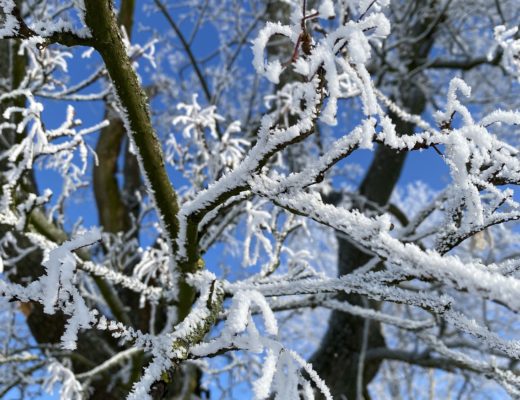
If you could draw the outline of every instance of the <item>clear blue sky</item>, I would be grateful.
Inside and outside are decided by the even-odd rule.
[[[435,189],[442,189],[449,181],[449,172],[440,156],[432,150],[427,150],[420,152],[413,152],[409,155],[402,175],[399,184],[402,185],[419,180],[423,181]],[[82,190],[81,207],[69,207],[70,219],[68,223],[69,228],[78,217],[82,217],[87,225],[97,224],[97,214],[91,190]],[[103,103],[74,103],[77,112],[77,116],[87,124],[97,123],[101,120],[103,111]],[[45,122],[48,127],[58,126],[63,120],[67,104],[66,102],[44,101],[45,109],[44,114]],[[86,76],[94,69],[94,63],[84,61],[78,57],[70,62],[69,66],[70,74],[77,81]],[[210,53],[215,45],[215,38],[210,31],[203,31],[194,42],[194,48],[196,53],[201,55]],[[49,187],[59,194],[60,183],[58,177],[55,173],[38,169],[37,175],[41,188]],[[170,30],[162,16],[156,15],[152,19],[143,17],[141,11],[137,8],[135,27],[141,23],[153,25],[157,29]],[[373,155],[367,151],[360,151],[353,154],[349,160],[367,167]],[[134,40],[141,41],[147,34],[134,30]],[[47,400],[58,398],[58,387],[54,395],[47,395],[39,398]],[[97,135],[93,135],[88,139],[90,146],[95,147]],[[74,49],[73,51],[77,56],[85,49]],[[144,72],[143,77],[146,82],[151,77]],[[13,400],[17,397],[7,395],[6,399]],[[75,202],[80,200],[76,195],[71,201]],[[214,251],[209,257],[216,257]],[[138,6],[141,2],[137,1]]]

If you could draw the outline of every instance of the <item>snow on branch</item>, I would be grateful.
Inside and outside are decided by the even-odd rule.
[[[94,315],[87,305],[75,284],[76,276],[77,256],[72,252],[93,244],[100,240],[100,233],[96,230],[92,230],[75,239],[68,241],[53,249],[49,249],[43,264],[45,274],[37,280],[30,283],[26,286],[0,281],[0,296],[19,301],[37,301],[43,305],[45,313],[53,315],[58,309],[69,317],[64,334],[61,339],[62,346],[66,349],[75,349],[79,329],[89,329],[94,320]]]
[[[508,72],[520,79],[520,63],[519,59],[520,53],[520,40],[518,37],[518,27],[514,27],[509,29],[504,25],[500,25],[495,28],[494,33],[496,41],[503,51],[504,55],[502,59],[504,66]]]
[[[5,39],[13,38],[24,39],[34,45],[40,50],[53,43],[60,43],[67,46],[84,45],[91,45],[91,37],[89,29],[84,24],[84,18],[85,8],[82,0],[75,1],[75,10],[79,15],[79,19],[83,22],[83,26],[79,28],[74,27],[68,19],[59,18],[55,20],[44,20],[36,21],[30,28],[22,17],[20,10],[14,0],[0,0],[0,7],[1,11],[0,16],[3,20],[0,30],[0,38]]]
[[[20,121],[16,124],[0,124],[0,134],[10,129],[15,129],[17,134],[24,137],[0,155],[0,159],[8,161],[8,168],[4,173],[6,178],[0,199],[0,222],[15,225],[18,229],[22,229],[26,222],[27,215],[36,207],[48,202],[52,192],[48,189],[40,196],[33,195],[20,205],[14,194],[22,182],[22,178],[27,171],[32,169],[35,161],[44,161],[49,169],[56,169],[64,179],[63,192],[67,195],[82,185],[88,164],[88,154],[90,150],[83,137],[97,131],[106,126],[109,121],[103,121],[90,127],[79,129],[83,122],[75,117],[75,111],[72,105],[68,107],[64,122],[57,129],[46,129],[42,120],[43,104],[37,101],[29,89],[19,89],[12,92],[0,95],[0,101],[5,101],[22,95],[27,101],[27,107],[23,108],[15,106],[8,107],[3,114],[3,118],[8,120],[15,116]],[[75,158],[76,151],[81,161],[79,166]],[[15,212],[13,209],[16,203]]]
[[[500,336],[489,321],[482,321],[460,307],[459,298],[465,296],[515,314],[520,311],[520,289],[518,253],[496,262],[475,255],[481,246],[467,243],[520,217],[519,205],[512,186],[520,184],[520,162],[517,149],[499,136],[499,128],[520,126],[520,112],[497,109],[477,118],[471,103],[471,86],[458,76],[450,81],[443,108],[433,115],[414,115],[377,86],[369,72],[376,47],[390,36],[389,18],[381,12],[388,0],[351,2],[355,17],[339,23],[321,24],[320,20],[336,18],[340,5],[329,0],[320,1],[315,11],[295,8],[289,23],[268,22],[259,30],[252,46],[254,70],[278,88],[264,98],[267,112],[247,126],[215,100],[206,105],[191,93],[165,116],[168,128],[164,156],[148,101],[135,67],[137,58],[144,57],[156,68],[155,52],[162,42],[153,39],[144,46],[132,44],[118,26],[110,2],[99,3],[76,0],[72,4],[82,26],[46,19],[24,21],[12,0],[2,0],[0,38],[24,38],[19,51],[27,56],[29,70],[18,86],[0,94],[0,103],[9,104],[3,111],[0,133],[17,137],[0,152],[3,185],[0,200],[0,223],[13,231],[0,239],[0,272],[11,277],[18,261],[35,251],[44,250],[43,275],[25,285],[0,280],[0,295],[10,300],[41,303],[46,314],[65,313],[68,322],[60,343],[66,350],[76,349],[79,330],[96,328],[116,338],[123,349],[77,376],[63,363],[52,361],[48,386],[63,380],[62,396],[78,399],[86,384],[122,362],[144,353],[149,362],[139,379],[133,381],[129,399],[150,399],[153,386],[184,363],[234,352],[255,354],[261,365],[251,386],[257,399],[313,398],[317,390],[330,400],[331,392],[315,370],[284,341],[281,311],[320,307],[347,313],[405,333],[461,368],[493,377],[515,395],[520,387],[519,378],[491,362],[456,351],[436,332],[446,324],[460,337],[506,360],[520,360],[518,340]],[[84,127],[69,105],[62,124],[53,130],[45,127],[42,116],[44,106],[37,96],[57,100],[105,100],[115,103],[128,133],[129,149],[135,153],[147,192],[158,215],[152,223],[153,240],[141,239],[144,217],[135,223],[134,230],[109,240],[92,259],[78,256],[82,248],[100,241],[101,235],[95,228],[71,240],[43,237],[35,213],[55,228],[63,226],[62,201],[86,182],[90,149],[84,137],[108,125],[106,121]],[[364,193],[339,187],[330,176],[342,161],[360,149],[373,150],[376,145],[397,153],[433,148],[446,166],[452,180],[442,192],[417,205],[414,212],[364,199]],[[307,245],[315,239],[312,229],[360,249],[370,260],[351,273],[333,278],[317,269]],[[87,44],[98,50],[105,64],[75,85],[53,75],[66,72],[72,53],[45,47],[50,43]],[[53,193],[47,190],[20,195],[17,191],[37,161],[60,172],[65,184],[57,204],[45,209]],[[85,273],[105,283],[107,290],[133,299],[131,313],[147,313],[137,329],[130,318],[115,320],[99,296],[102,290],[92,289]],[[218,242],[239,259],[245,270],[223,277],[205,268],[205,262],[218,263],[210,257],[202,258]],[[508,72],[518,75],[518,42],[515,29],[498,28],[494,31]],[[325,143],[314,146],[309,137],[319,141],[323,125],[336,126],[347,98],[362,110],[351,118],[349,130],[339,125]],[[109,75],[113,84],[89,96],[81,92]],[[362,296],[391,307],[390,311],[344,300]],[[271,51],[275,37],[289,42],[290,54]],[[188,184],[179,197],[172,184],[171,175]],[[400,132],[399,121],[418,127],[418,131]],[[30,243],[25,247],[17,243],[18,234]],[[131,253],[128,262],[110,262]],[[410,313],[393,315],[398,306]],[[307,146],[312,149],[303,156],[297,152]],[[299,162],[285,162],[291,156]]]

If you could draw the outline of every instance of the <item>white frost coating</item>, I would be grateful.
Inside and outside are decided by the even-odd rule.
[[[298,399],[299,387],[306,382],[299,369],[303,368],[309,375],[311,379],[328,400],[330,397],[330,391],[308,363],[291,350],[285,350],[280,343],[273,339],[261,336],[251,315],[253,304],[258,307],[264,319],[265,329],[268,334],[276,335],[278,331],[276,320],[266,300],[259,292],[250,290],[237,290],[233,298],[224,327],[219,337],[209,342],[200,344],[192,347],[191,353],[198,356],[203,356],[212,354],[226,348],[237,348],[259,353],[265,351],[266,355],[263,365],[261,377],[253,383],[253,390],[256,399],[262,400],[268,398],[270,394],[274,393],[276,399]]]
[[[493,124],[499,124],[504,123],[510,125],[520,125],[520,111],[512,111],[496,110],[484,117],[478,124],[486,127]]]
[[[128,337],[128,340],[136,340],[136,346],[142,347],[146,351],[150,351],[153,357],[152,361],[146,368],[140,381],[135,383],[128,400],[150,399],[148,391],[153,383],[161,378],[162,373],[169,370],[173,365],[173,360],[183,360],[187,358],[189,349],[180,345],[175,349],[173,345],[178,338],[189,346],[189,338],[199,329],[201,324],[210,316],[210,311],[207,307],[208,303],[215,301],[209,296],[216,296],[220,285],[213,274],[207,271],[203,271],[190,277],[188,283],[198,288],[200,294],[187,317],[176,326],[172,332],[165,332],[156,336],[146,334],[126,328],[121,325],[113,326],[113,330],[120,330],[123,337]],[[107,328],[105,321],[100,329]],[[112,329],[109,323],[108,329]]]
[[[502,25],[495,27],[494,33],[495,39],[503,51],[502,62],[508,72],[509,72],[520,81],[520,40],[516,36],[519,27],[515,27],[508,29]]]
[[[80,28],[74,29],[70,17],[65,19],[60,17],[56,18],[45,18],[41,20],[32,21],[30,28],[33,32],[32,36],[27,37],[23,40],[34,45],[43,43],[46,37],[50,37],[55,33],[70,32],[81,38],[86,38],[91,36],[90,31],[85,23],[85,9],[83,0],[73,0],[73,4],[82,24]],[[0,7],[2,10],[3,22],[0,28],[0,38],[19,35],[20,24],[16,17],[12,14],[16,3],[12,0],[0,0]]]
[[[282,63],[278,60],[265,63],[265,59],[264,52],[268,42],[271,37],[277,34],[288,37],[295,45],[298,39],[300,32],[298,25],[290,27],[291,26],[285,26],[278,22],[278,23],[267,22],[264,28],[261,29],[257,37],[253,42],[253,65],[258,73],[264,76],[273,83],[277,84],[279,81],[279,76],[282,71]]]
[[[161,213],[161,211],[157,205],[157,201],[155,191],[154,191],[149,178],[148,173],[144,167],[144,163],[141,154],[137,151],[132,152],[137,158],[140,171],[148,194],[158,215],[159,223],[161,227],[161,231],[165,233],[165,237],[169,250],[169,254],[171,255],[170,262],[170,270],[172,275],[175,274],[173,262],[173,241],[176,238],[172,238],[166,233],[168,232],[164,224],[164,217]],[[134,137],[137,133],[132,128],[128,116],[128,112],[121,101],[115,89],[113,93],[117,100],[119,115],[123,122],[131,146],[134,150],[137,149],[135,144]]]
[[[25,172],[33,168],[33,164],[38,161],[45,161],[46,169],[58,171],[64,181],[61,197],[67,196],[79,187],[84,185],[84,176],[87,170],[88,160],[88,153],[92,151],[85,141],[84,136],[96,131],[107,125],[107,120],[90,127],[79,129],[81,121],[75,118],[75,109],[68,105],[64,121],[57,129],[46,129],[42,120],[43,104],[37,101],[31,91],[26,89],[20,89],[0,95],[0,101],[5,101],[19,96],[26,98],[27,104],[26,108],[14,107],[8,107],[3,114],[4,119],[15,117],[21,119],[15,126],[0,124],[0,135],[4,129],[16,129],[18,133],[25,132],[23,139],[11,146],[1,155],[10,161],[6,168],[5,174],[7,178],[0,194],[0,220],[21,227],[25,225],[27,214],[35,205],[42,205],[50,199],[50,191],[44,190],[43,196],[33,197],[29,196],[22,204],[15,200],[14,193],[18,183]],[[66,56],[52,58],[51,67],[66,69]],[[55,209],[50,209],[51,216]]]
[[[360,62],[354,66],[345,65],[346,72],[352,75],[352,80],[357,83],[361,92],[365,115],[379,114],[381,110],[377,102],[369,74],[362,62],[369,60],[371,50],[367,46],[368,42],[362,31],[369,30],[372,37],[383,37],[389,33],[389,22],[382,14],[374,14],[367,17],[359,23],[350,22],[345,26],[340,27],[318,44],[306,61],[298,61],[299,71],[307,71],[312,81],[300,84],[301,90],[295,93],[298,97],[305,99],[306,108],[299,112],[300,118],[298,123],[284,130],[272,128],[277,119],[267,114],[262,120],[258,142],[241,164],[231,172],[225,175],[214,184],[210,184],[208,188],[198,193],[195,198],[182,206],[179,215],[180,230],[178,241],[178,258],[182,259],[186,254],[185,241],[188,217],[211,207],[218,198],[227,192],[246,184],[244,177],[252,175],[265,155],[291,141],[312,128],[317,106],[321,100],[317,88],[320,82],[316,73],[319,68],[323,66],[328,85],[328,97],[326,106],[319,117],[334,125],[337,106],[337,99],[342,93],[337,81],[338,75],[334,55],[345,42],[356,47],[355,60]],[[271,35],[279,33],[289,37],[296,43],[300,31],[298,27],[283,26],[279,24],[269,23],[259,34],[253,45],[255,69],[261,74],[265,74],[264,49]],[[365,131],[363,146],[371,147],[369,130]],[[348,42],[353,37],[352,43],[359,43],[356,45]]]
[[[12,14],[12,12],[16,6],[14,0],[0,0],[0,7],[2,10],[4,18],[2,26],[0,28],[0,38],[8,37],[11,36],[15,36],[18,32],[19,28],[19,24],[16,18]]]
[[[347,25],[340,27],[334,32],[328,35],[315,49],[316,58],[310,61],[311,66],[310,73],[314,73],[323,61],[329,97],[329,101],[320,118],[326,123],[335,124],[335,116],[337,109],[336,101],[341,95],[336,64],[341,65],[345,74],[351,78],[354,82],[358,82],[358,88],[361,92],[365,115],[370,115],[379,112],[369,75],[364,65],[370,58],[371,51],[368,39],[363,31],[369,27],[374,28],[373,36],[386,36],[390,30],[385,27],[389,23],[383,15],[369,16],[360,23],[349,22]],[[332,57],[346,42],[348,49],[348,64],[339,57]]]
[[[250,146],[249,141],[239,136],[241,131],[240,121],[234,121],[228,124],[224,132],[219,131],[225,124],[225,118],[218,114],[215,106],[202,107],[198,102],[198,96],[194,93],[191,103],[179,103],[176,108],[182,113],[173,119],[174,126],[182,128],[182,137],[177,138],[175,134],[170,135],[166,142],[165,155],[165,161],[175,166],[183,171],[185,177],[197,188],[200,184],[200,171],[206,171],[208,181],[213,181],[226,172],[236,167],[245,156],[245,149]],[[184,157],[189,153],[194,153],[197,164],[190,158]]]
[[[269,349],[265,358],[262,370],[262,376],[257,380],[253,384],[253,389],[256,399],[262,400],[268,398],[271,391],[270,389],[273,378],[277,369],[277,358],[274,351],[271,349]]]
[[[368,10],[369,12],[369,7],[375,11],[380,11],[382,7],[386,7],[390,4],[390,0],[358,0],[357,3],[358,3],[357,7],[360,14],[365,14]]]
[[[465,97],[469,97],[471,94],[471,89],[462,79],[458,78],[453,78],[450,83],[448,93],[446,108],[445,112],[440,111],[436,113],[435,118],[439,124],[445,123],[449,123],[452,119],[455,112],[460,113],[463,118],[466,124],[473,124],[473,120],[468,110],[464,107],[462,105],[458,99],[457,95],[457,91],[460,91]]]
[[[195,94],[192,97],[192,104],[179,103],[176,109],[184,111],[184,115],[180,115],[176,117],[172,121],[174,125],[183,125],[184,128],[182,133],[185,139],[195,140],[199,134],[197,130],[201,128],[203,129],[208,128],[209,132],[212,137],[217,138],[217,132],[216,127],[217,123],[224,121],[224,118],[216,113],[216,106],[211,106],[204,109],[200,106],[197,100],[198,96],[199,95]]]
[[[76,278],[76,258],[72,251],[91,245],[100,239],[100,233],[96,230],[91,230],[77,238],[66,242],[48,252],[43,263],[45,274],[38,280],[31,283],[25,287],[15,284],[9,284],[1,279],[0,284],[0,296],[13,297],[23,301],[33,300],[41,303],[44,307],[44,312],[48,314],[54,314],[57,309],[70,317],[67,322],[65,331],[61,339],[63,347],[71,350],[76,348],[78,330],[90,328],[94,316],[85,302],[75,284]]]
[[[288,350],[288,354],[305,370],[317,387],[320,390],[327,400],[332,400],[332,396],[329,389],[326,385],[324,381],[323,381],[312,367],[311,364],[307,363],[304,359],[292,350]]]
[[[69,349],[74,349],[76,345],[77,335],[78,330],[82,328],[89,328],[92,320],[89,309],[74,284],[76,261],[73,251],[83,247],[88,246],[102,239],[98,230],[93,230],[80,237],[64,243],[55,249],[51,250],[42,264],[46,270],[47,274],[40,278],[43,300],[44,312],[50,314],[54,314],[56,307],[63,308],[65,313],[71,316],[67,323],[66,330],[62,338],[63,347]],[[68,303],[71,297],[73,302]],[[62,301],[64,306],[59,305]]]
[[[296,63],[295,71],[300,73],[308,71],[306,77],[310,79],[321,65],[325,70],[330,106],[323,111],[323,120],[333,125],[334,116],[336,111],[336,102],[339,95],[337,60],[342,60],[342,56],[337,54],[343,45],[347,44],[348,50],[348,59],[362,71],[365,70],[363,64],[367,63],[370,57],[371,50],[368,40],[372,38],[379,38],[386,37],[390,31],[389,22],[383,14],[373,14],[358,22],[351,21],[345,25],[338,28],[317,44],[305,61],[290,60]],[[297,23],[291,26],[268,22],[253,42],[253,65],[258,73],[265,76],[273,83],[278,83],[283,68],[281,60],[276,60],[265,63],[264,51],[269,40],[273,35],[278,34],[288,37],[294,45],[299,44],[299,37],[301,33],[301,26]],[[326,0],[322,5],[327,16],[333,11],[333,6]],[[364,33],[368,30],[373,31],[368,35]],[[372,110],[368,113],[376,112]]]
[[[220,197],[228,192],[240,187],[247,185],[247,177],[253,175],[258,167],[267,154],[273,153],[281,146],[299,138],[313,127],[313,119],[315,115],[316,106],[320,100],[316,92],[319,82],[318,78],[305,84],[307,90],[302,94],[309,97],[305,98],[308,107],[301,112],[301,120],[295,125],[283,130],[273,129],[276,120],[271,115],[267,115],[262,118],[257,142],[237,168],[224,175],[217,181],[209,185],[207,189],[200,191],[194,198],[183,205],[178,216],[180,226],[178,242],[178,257],[182,259],[186,254],[185,241],[188,217],[213,206]],[[272,135],[271,129],[277,133]],[[314,87],[313,92],[309,89]]]
[[[278,362],[276,366],[277,370],[272,385],[276,400],[289,399],[296,399],[300,397],[298,389],[299,375],[297,371],[298,367],[294,360],[287,351],[282,351],[278,358]]]
[[[85,19],[86,10],[85,7],[84,0],[73,0],[73,2],[78,13],[80,17],[82,23],[86,26]]]
[[[334,5],[332,0],[322,0],[322,1],[318,9],[319,16],[322,18],[328,19],[329,18],[333,18],[335,15]]]
[[[520,290],[520,281],[515,279],[488,272],[482,264],[465,263],[457,257],[451,256],[442,256],[432,251],[424,251],[412,243],[404,244],[389,235],[390,222],[388,218],[371,219],[358,212],[341,209],[323,203],[315,196],[304,193],[293,193],[289,196],[278,193],[277,183],[264,177],[262,180],[256,179],[252,184],[255,191],[264,196],[275,199],[280,204],[305,214],[318,221],[343,232],[355,241],[375,254],[399,266],[404,271],[409,271],[418,277],[434,276],[441,281],[450,286],[462,287],[474,292],[485,292],[490,299],[502,301],[515,310],[520,310],[520,300],[517,294]]]
[[[134,384],[132,391],[126,400],[151,400],[152,398],[149,393],[149,389],[155,381],[161,380],[162,371],[167,371],[172,367],[172,363],[168,357],[161,356],[163,357],[156,357],[146,368],[145,372],[140,381]],[[162,348],[156,343],[152,352],[158,354],[160,350],[165,350],[163,344]]]
[[[241,332],[245,329],[247,322],[247,316],[250,311],[251,305],[254,304],[259,307],[263,315],[266,331],[272,335],[276,335],[278,331],[277,323],[274,315],[264,297],[260,293],[253,291],[237,293],[234,298],[233,303],[230,309],[230,316],[228,317],[227,326],[229,327],[230,333],[236,333]]]
[[[89,262],[82,263],[81,269],[95,276],[101,277],[114,284],[120,285],[137,293],[154,303],[158,301],[164,294],[163,289],[159,287],[149,286],[137,279],[128,276],[113,270],[113,269],[100,265]],[[149,265],[156,261],[153,257],[150,259],[143,257],[142,261],[137,265],[143,268],[143,264]]]
[[[127,361],[127,360],[141,351],[137,348],[129,348],[118,353],[113,356],[99,365],[90,370],[76,375],[76,379],[82,379],[91,378],[117,365]]]
[[[246,232],[244,240],[244,249],[243,266],[250,266],[257,263],[262,247],[268,256],[272,256],[273,249],[270,241],[264,234],[271,231],[269,222],[271,219],[271,214],[266,211],[257,209],[260,207],[253,207],[253,204],[249,201],[247,201],[245,207],[247,213],[246,226]],[[253,254],[251,254],[252,241],[255,241],[254,245]]]
[[[250,290],[248,291],[239,291],[233,297],[232,303],[230,307],[225,325],[219,337],[209,342],[199,344],[191,349],[192,353],[199,356],[203,356],[214,353],[223,348],[234,346],[251,351],[261,352],[263,347],[259,341],[260,337],[256,325],[251,316],[251,309],[254,305],[259,308],[263,317],[266,332],[271,335],[277,335],[278,329],[276,319],[266,300],[259,292]],[[237,334],[244,334],[240,336]]]
[[[60,395],[60,400],[82,400],[84,391],[82,386],[75,376],[73,372],[58,361],[52,361],[47,368],[50,375],[45,380],[43,387],[46,392],[52,395],[54,392],[54,386],[59,383],[60,387],[59,393]]]
[[[317,177],[338,159],[359,147],[370,147],[375,138],[396,149],[411,149],[418,145],[434,143],[445,144],[447,148],[446,159],[450,165],[455,183],[472,182],[464,192],[464,201],[469,202],[475,173],[484,165],[495,160],[510,165],[512,170],[518,170],[518,159],[506,151],[499,156],[490,154],[500,147],[493,136],[486,130],[483,123],[475,124],[470,116],[462,119],[465,126],[448,132],[438,132],[423,122],[428,131],[408,137],[399,137],[391,120],[380,113],[375,100],[367,100],[367,104],[373,102],[377,118],[368,118],[348,135],[339,138],[316,162],[306,166],[301,172],[286,176],[273,174],[271,179],[259,174],[265,181],[259,190],[258,181],[247,181],[254,191],[300,214],[307,215],[348,234],[353,240],[386,260],[403,274],[409,273],[429,280],[432,276],[451,287],[466,288],[470,293],[485,294],[488,298],[508,301],[508,305],[518,308],[519,304],[511,305],[519,288],[516,279],[508,280],[488,272],[484,266],[477,263],[469,265],[456,257],[442,257],[434,252],[424,252],[410,244],[406,245],[390,236],[390,219],[371,220],[361,215],[322,204],[318,195],[298,192],[313,183]],[[232,291],[237,297],[246,290],[258,290],[270,295],[317,293],[338,290],[366,293],[374,299],[392,300],[433,310],[463,331],[499,350],[514,356],[516,343],[510,343],[490,334],[484,329],[445,310],[453,301],[446,297],[438,299],[415,295],[385,287],[374,273],[373,281],[362,275],[356,283],[343,279],[329,285],[324,280],[254,285],[236,285]],[[232,346],[258,353],[264,348],[273,349],[261,335],[245,306],[239,309],[233,301],[229,313],[228,324],[243,333],[236,336],[223,334],[215,340],[195,347],[192,353],[202,355],[212,354],[220,349]],[[280,398],[292,398],[292,382],[297,380],[286,352],[278,357],[273,375],[273,352],[268,351],[262,376],[254,386],[257,397],[262,398],[273,392]],[[431,325],[431,320],[414,322],[356,308],[342,307],[347,311],[407,329],[424,329]],[[184,208],[185,216],[208,205],[222,193],[218,184],[203,192]],[[473,198],[474,207],[468,208],[468,218],[473,224],[462,225],[471,230],[473,225],[486,224],[489,220],[476,193]],[[240,176],[256,174],[240,167],[218,182],[228,189],[241,185]],[[273,129],[271,136],[262,136],[270,127],[271,121],[264,119],[264,130],[260,131],[258,147],[265,150],[274,136],[287,134],[291,129]],[[464,84],[460,82],[452,84],[450,108],[464,115],[468,110],[456,99],[457,84],[464,89]],[[496,113],[483,122],[499,123],[505,120],[513,123],[516,117],[509,113]],[[281,97],[273,97],[272,101],[284,107],[291,102],[296,90],[292,88]],[[472,164],[469,172],[459,172],[462,166],[460,159]],[[244,162],[250,169],[256,159],[247,157]],[[384,279],[396,280],[395,271],[390,271]],[[382,133],[375,133],[374,126],[377,121],[382,128]],[[401,114],[408,119],[414,119],[411,115]],[[264,137],[269,137],[270,141],[260,142]],[[506,290],[491,290],[500,286]],[[288,377],[282,371],[289,371]],[[255,154],[255,147],[250,154]]]
[[[426,329],[435,325],[435,321],[430,318],[418,321],[414,321],[382,313],[378,311],[350,304],[346,302],[342,302],[335,300],[329,300],[324,303],[324,306],[333,309],[342,311],[353,315],[357,315],[366,319],[373,319],[383,323],[397,326],[403,329],[417,330],[418,329]]]
[[[4,132],[25,132],[31,139],[19,141],[0,156],[10,163],[1,180],[7,184],[0,191],[0,221],[30,240],[30,247],[17,248],[18,243],[10,237],[0,238],[0,261],[8,275],[20,260],[36,250],[46,250],[45,276],[25,286],[0,281],[0,294],[9,299],[41,302],[49,313],[61,310],[71,316],[63,343],[72,349],[79,328],[102,329],[130,347],[76,378],[88,380],[123,359],[143,350],[151,360],[140,382],[135,384],[130,399],[147,399],[150,386],[166,371],[190,359],[226,353],[232,362],[221,369],[233,373],[242,368],[244,353],[254,353],[247,369],[255,398],[281,400],[313,397],[318,386],[328,398],[330,392],[306,362],[284,346],[276,336],[288,337],[284,318],[275,319],[274,311],[321,306],[381,322],[390,330],[403,329],[422,346],[426,344],[446,359],[500,382],[517,397],[520,380],[499,363],[483,361],[490,353],[513,359],[520,357],[518,340],[501,337],[502,313],[488,327],[462,299],[499,307],[501,312],[520,311],[519,259],[492,259],[512,256],[498,246],[518,243],[517,235],[501,223],[520,219],[520,213],[512,186],[520,183],[520,162],[517,148],[493,133],[518,136],[519,112],[497,110],[476,119],[460,98],[470,94],[469,85],[457,78],[449,85],[447,107],[437,114],[437,128],[428,113],[424,118],[408,113],[375,88],[366,66],[371,60],[371,47],[389,32],[388,20],[378,13],[387,0],[340,2],[320,0],[307,15],[311,47],[301,49],[301,3],[287,0],[295,9],[290,25],[268,24],[253,44],[255,69],[272,82],[278,82],[285,67],[302,76],[265,97],[267,112],[252,148],[237,120],[235,110],[215,93],[223,109],[205,105],[194,96],[164,117],[176,127],[167,142],[166,160],[187,179],[189,187],[181,192],[179,253],[171,256],[169,244],[159,239],[154,246],[132,254],[110,248],[101,265],[78,260],[73,248],[57,247],[36,233],[24,233],[33,208],[49,211],[42,217],[62,223],[59,207],[44,207],[52,194],[47,191],[18,198],[14,183],[39,161],[45,169],[51,165],[69,182],[61,200],[70,194],[70,189],[86,183],[88,148],[82,136],[105,125],[79,129],[73,108],[68,109],[63,122],[57,129],[46,129],[41,118],[43,107],[38,97],[67,100],[111,99],[111,86],[89,95],[78,93],[107,76],[103,67],[72,87],[52,72],[67,74],[70,54],[50,46],[41,55],[33,46],[43,41],[45,20],[27,19],[39,36],[23,43],[21,49],[30,62],[29,72],[19,88],[0,94],[0,101],[13,105],[12,99],[25,98],[27,107],[9,107],[5,114],[9,121],[0,121],[0,140]],[[449,169],[451,181],[443,193],[425,200],[420,195],[398,205],[410,223],[388,216],[369,218],[393,210],[366,202],[366,216],[352,210],[365,200],[345,186],[342,205],[323,204],[322,198],[339,190],[332,167],[358,149],[372,149],[375,143],[400,151],[437,150]],[[133,291],[151,306],[152,313],[162,305],[156,301],[177,292],[173,264],[183,261],[188,221],[198,221],[201,255],[220,240],[256,272],[233,283],[219,281],[215,275],[203,271],[187,278],[198,294],[187,318],[179,323],[174,305],[168,307],[165,328],[156,333],[154,316],[148,321],[149,335],[87,310],[85,299],[104,308],[106,304],[85,274],[77,275],[77,268]],[[336,279],[315,271],[323,261],[311,258],[302,237],[324,232],[309,219],[332,227],[336,234],[365,249],[374,259],[351,274]],[[340,108],[348,97],[361,105],[360,120],[350,132],[336,131],[319,149],[299,143],[313,133],[319,119],[333,126]],[[484,353],[476,359],[452,350],[440,339],[428,334],[436,330],[441,319],[455,335]],[[518,48],[513,30],[497,29],[497,37],[510,73],[516,73]],[[207,305],[224,293],[230,297],[223,303],[217,327],[199,344],[201,325],[214,316]],[[385,310],[372,310],[336,300],[337,292],[352,293],[384,302]],[[266,60],[266,48],[278,33],[287,37],[294,47],[276,59]],[[147,46],[132,45],[124,36],[125,44],[133,60],[145,56],[154,66],[154,41]],[[402,137],[395,125],[398,118],[424,131]],[[322,20],[347,6],[351,20],[346,24]],[[290,145],[296,152],[295,166],[288,166],[282,154]],[[126,272],[127,265],[134,267],[131,277],[112,269],[112,262]],[[53,29],[71,29],[68,20],[56,21]],[[218,92],[221,77],[218,72],[213,88]],[[242,118],[256,125],[256,114]],[[75,5],[80,11],[85,4],[77,0]],[[400,307],[406,307],[410,315],[400,313]],[[479,262],[487,256],[491,265]],[[139,217],[135,229],[145,222]],[[154,234],[165,234],[155,226]],[[432,289],[441,286],[443,295]],[[385,269],[374,267],[384,261]]]

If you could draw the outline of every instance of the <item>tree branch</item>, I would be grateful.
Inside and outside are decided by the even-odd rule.
[[[182,32],[168,11],[165,5],[159,0],[153,0],[170,25],[176,34],[180,41],[192,65],[203,90],[205,97],[210,104],[212,97],[210,92],[209,87],[200,69],[197,61],[191,49],[190,45],[185,38]]]
[[[122,115],[128,134],[135,146],[137,152],[142,173],[158,212],[160,220],[172,250],[176,252],[176,245],[175,240],[178,236],[179,226],[177,215],[179,209],[177,195],[172,186],[166,171],[161,146],[151,122],[147,98],[141,86],[137,75],[133,68],[122,39],[111,1],[85,2],[86,11],[85,20],[93,36],[93,46],[99,52],[105,63],[108,72],[113,82],[122,110]]]

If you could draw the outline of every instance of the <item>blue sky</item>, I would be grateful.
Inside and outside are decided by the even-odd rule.
[[[408,156],[399,183],[400,187],[419,180],[426,183],[435,190],[440,190],[450,181],[449,172],[441,157],[432,149],[421,151],[411,152]],[[70,218],[67,225],[69,229],[78,217],[82,217],[87,225],[93,225],[97,223],[97,214],[91,190],[82,190],[80,196],[76,195],[69,202],[69,214]],[[85,103],[74,103],[77,113],[77,117],[83,120],[86,125],[97,123],[102,119],[104,105],[100,102],[94,103],[87,102]],[[48,127],[55,127],[63,121],[67,102],[43,101],[45,107],[44,116],[45,122]],[[197,54],[201,55],[210,53],[216,44],[214,35],[210,28],[202,31],[194,43],[194,49]],[[90,62],[86,63],[78,57],[70,62],[69,67],[70,74],[77,82],[94,70],[95,64]],[[60,183],[58,175],[53,172],[37,169],[37,176],[41,188],[49,187],[59,194]],[[156,29],[170,30],[162,16],[156,15],[150,19],[141,15],[136,20],[135,27],[142,23],[153,25]],[[348,162],[358,163],[364,167],[368,166],[374,153],[367,151],[357,151],[349,158]],[[148,34],[136,28],[134,32],[134,41],[140,42],[144,40]],[[153,70],[146,68],[143,77],[145,83],[150,79]],[[55,394],[40,397],[40,399],[58,399],[58,390],[55,390]],[[97,135],[93,135],[87,140],[91,146],[95,147]],[[206,256],[212,258],[221,256],[218,249]],[[71,50],[76,56],[82,53],[84,49]],[[6,399],[13,400],[17,397],[8,395]],[[80,206],[73,206],[79,201]],[[138,8],[137,15],[141,14]]]

